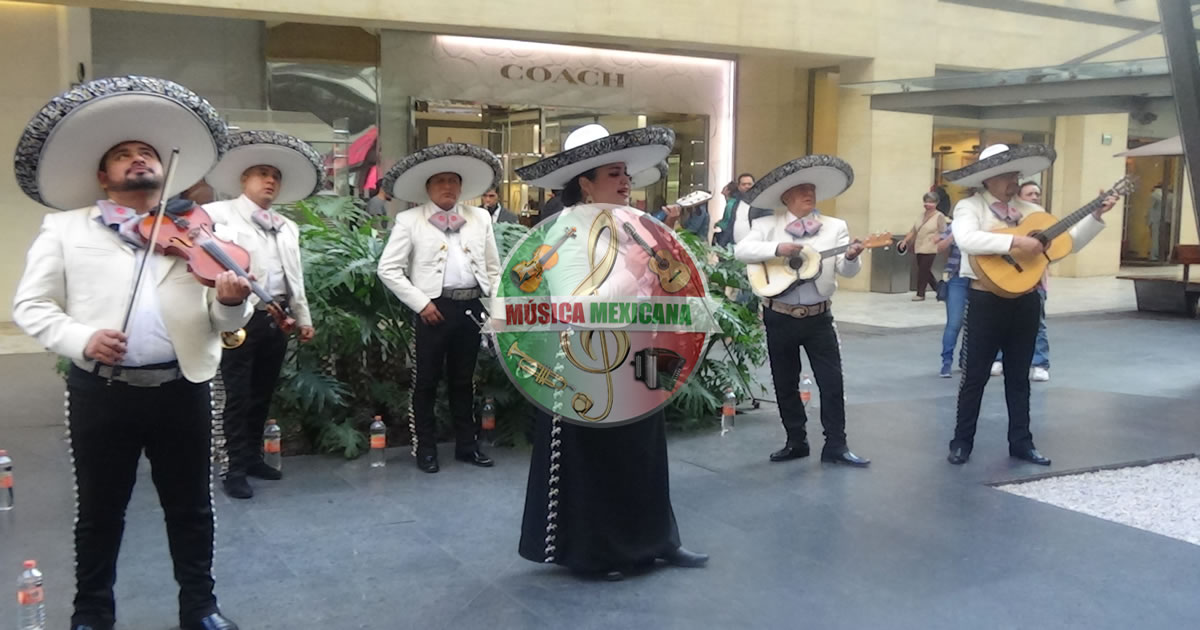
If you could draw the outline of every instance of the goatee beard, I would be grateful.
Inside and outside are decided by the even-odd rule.
[[[162,187],[162,183],[157,176],[150,175],[140,177],[128,178],[110,187],[110,190],[117,192],[152,191],[158,190]]]

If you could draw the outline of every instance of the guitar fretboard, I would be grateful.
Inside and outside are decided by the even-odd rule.
[[[1079,209],[1064,218],[1051,227],[1043,231],[1042,234],[1048,242],[1056,238],[1065,232],[1101,207],[1105,199],[1110,196],[1117,194],[1115,188],[1113,188],[1100,195],[1095,199]]]

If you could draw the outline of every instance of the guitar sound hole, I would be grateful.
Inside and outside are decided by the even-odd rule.
[[[804,264],[803,259],[799,258],[792,258],[788,260],[788,265],[791,269],[795,270],[799,270]]]

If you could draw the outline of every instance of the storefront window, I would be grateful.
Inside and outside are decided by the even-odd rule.
[[[1125,218],[1121,252],[1122,262],[1145,263],[1163,263],[1168,261],[1173,247],[1178,241],[1180,210],[1180,198],[1178,193],[1182,187],[1183,165],[1180,156],[1144,156],[1126,158],[1126,173],[1137,177],[1137,185],[1134,191],[1127,199],[1125,206]],[[1158,139],[1130,137],[1129,149],[1154,142]]]
[[[943,187],[949,196],[951,206],[970,194],[969,190],[945,180],[943,173],[964,167],[977,161],[981,152],[988,146],[995,144],[1006,144],[1010,146],[1033,143],[1054,144],[1053,136],[1049,131],[1029,130],[1028,127],[1049,126],[1049,121],[1030,121],[1026,129],[1003,129],[960,126],[941,126],[935,122],[932,151],[933,180],[935,185]],[[1036,182],[1045,191],[1049,191],[1052,171],[1048,170],[1022,180]],[[1051,195],[1044,193],[1043,204],[1047,210],[1051,211]]]
[[[412,105],[413,119],[413,151],[443,142],[465,142],[487,147],[500,157],[504,168],[500,192],[501,203],[519,215],[523,223],[531,225],[538,221],[540,210],[550,197],[551,191],[529,186],[516,175],[516,169],[561,151],[562,141],[573,131],[587,124],[599,123],[612,133],[654,125],[666,126],[675,130],[677,139],[674,151],[667,159],[669,170],[667,178],[644,190],[632,191],[631,205],[651,212],[693,190],[708,189],[708,116],[677,114],[610,114],[565,107],[540,107],[532,105],[497,105],[447,100],[414,100]]]

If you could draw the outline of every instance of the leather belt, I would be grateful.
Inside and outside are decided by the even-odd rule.
[[[134,387],[157,387],[184,377],[177,363],[137,367],[129,367],[121,366],[118,372],[113,366],[93,362],[89,362],[88,372],[104,379],[122,382]]]
[[[478,287],[463,289],[444,289],[442,293],[441,297],[449,299],[453,301],[467,301],[481,298],[483,294],[482,290]]]
[[[767,307],[776,312],[796,318],[800,319],[819,315],[831,311],[831,301],[827,300],[821,303],[810,305],[793,305],[787,304],[771,299],[767,299],[766,302]]]

